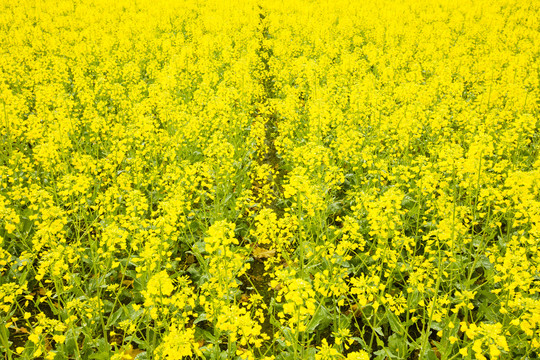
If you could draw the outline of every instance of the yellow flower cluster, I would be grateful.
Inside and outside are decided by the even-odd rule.
[[[206,1],[138,0],[2,0],[0,8],[0,349],[7,359],[111,358],[210,359],[377,359],[534,358],[540,350],[540,82],[540,3],[522,0],[378,0]]]
[[[163,341],[156,350],[156,359],[180,360],[186,357],[191,357],[194,355],[201,355],[198,344],[195,340],[194,334],[196,329],[190,328],[183,330],[173,324],[169,327],[168,334],[164,336]]]
[[[279,302],[283,302],[283,310],[277,314],[282,323],[294,332],[302,332],[306,331],[309,322],[316,310],[315,291],[310,283],[300,278],[295,278],[295,272],[284,270],[276,274],[278,278],[283,281],[282,287],[279,291],[275,301]],[[279,284],[277,279],[271,283],[275,288]]]

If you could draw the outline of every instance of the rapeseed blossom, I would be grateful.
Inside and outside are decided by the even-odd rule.
[[[540,4],[524,0],[344,1],[201,1],[5,0],[0,6],[0,351],[9,359],[54,358],[272,359],[469,358],[531,358],[540,351],[540,171],[538,118],[540,33]]]

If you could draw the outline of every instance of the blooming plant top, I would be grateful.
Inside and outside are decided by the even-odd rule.
[[[0,6],[0,351],[7,358],[200,359],[500,359],[533,358],[540,352],[540,108],[540,3],[522,0],[283,1],[64,0],[2,0]]]

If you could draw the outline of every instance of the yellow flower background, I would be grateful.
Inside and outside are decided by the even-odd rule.
[[[540,2],[518,0],[232,1],[120,0],[3,0],[0,4],[0,353],[4,359],[410,359],[500,359],[535,358],[540,353]]]

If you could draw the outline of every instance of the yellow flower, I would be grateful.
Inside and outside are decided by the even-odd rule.
[[[174,290],[174,286],[172,281],[166,271],[162,271],[151,277],[152,278],[148,281],[146,293],[145,291],[146,298],[157,297],[166,297],[171,295]]]
[[[326,339],[322,339],[321,346],[317,347],[318,351],[315,355],[315,359],[318,360],[326,360],[337,359],[342,356],[341,355],[338,351],[328,344]]]
[[[157,359],[178,360],[195,355],[200,355],[199,344],[194,340],[195,328],[179,329],[174,323],[169,329],[167,334],[164,337],[162,342],[156,350]]]
[[[38,344],[40,342],[40,338],[38,334],[33,333],[29,335],[28,339],[35,344]]]
[[[66,336],[62,335],[53,335],[53,340],[57,343],[61,344],[65,342]]]
[[[357,352],[352,352],[348,354],[346,359],[349,360],[368,360],[370,359],[369,354],[365,351],[362,350]]]

